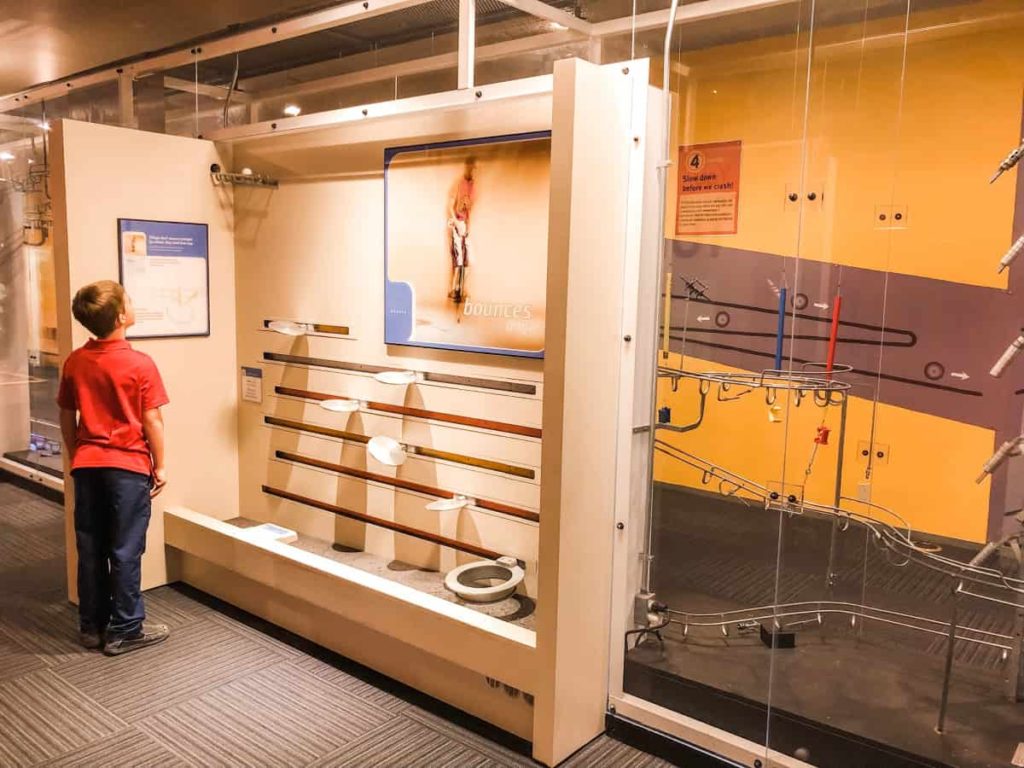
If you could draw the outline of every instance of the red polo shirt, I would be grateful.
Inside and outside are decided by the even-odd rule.
[[[148,355],[135,350],[124,340],[93,340],[70,354],[64,364],[57,401],[61,409],[78,411],[77,449],[71,468],[117,468],[149,475],[152,470],[150,452],[143,433],[142,418],[144,411],[166,405],[169,401],[156,365]]]

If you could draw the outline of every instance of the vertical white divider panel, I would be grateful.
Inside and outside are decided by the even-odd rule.
[[[174,580],[167,572],[163,530],[163,509],[180,505],[220,519],[238,515],[238,370],[236,366],[234,220],[231,190],[211,185],[210,164],[231,167],[213,142],[62,119],[51,133],[52,165],[51,189],[54,212],[54,250],[58,312],[58,344],[62,360],[88,339],[88,332],[73,320],[69,306],[78,287],[100,279],[118,279],[118,217],[208,224],[210,336],[204,337],[134,340],[132,346],[152,357],[160,371],[172,403],[164,409],[169,485],[154,501],[142,576],[143,590]],[[66,524],[69,596],[77,602],[72,482],[66,482]]]
[[[665,123],[662,90],[651,87],[648,94],[645,189],[641,223],[642,241],[632,305],[636,312],[636,332],[634,336],[635,363],[632,382],[622,384],[624,396],[621,417],[631,419],[628,439],[620,439],[620,458],[618,465],[616,520],[625,524],[622,530],[616,529],[612,574],[613,602],[610,647],[609,681],[611,704],[622,694],[624,666],[624,633],[633,627],[634,599],[643,586],[643,559],[646,554],[646,518],[652,490],[652,456],[651,445],[653,423],[655,366],[659,340],[660,306],[658,291],[659,272],[663,273],[666,250],[659,240],[659,219],[662,213],[658,203],[661,178],[656,168],[663,161]],[[625,392],[631,393],[631,401],[625,400]]]
[[[537,627],[538,675],[534,730],[534,758],[553,766],[603,731],[608,695],[609,633],[611,622],[613,541],[616,530],[616,500],[629,492],[628,482],[621,488],[617,466],[631,440],[637,288],[642,216],[649,74],[647,60],[598,67],[582,60],[563,60],[555,64],[546,338],[545,348],[539,591]]]

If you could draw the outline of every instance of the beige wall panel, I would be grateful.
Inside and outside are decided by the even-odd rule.
[[[551,96],[537,96],[502,104],[379,121],[372,126],[356,125],[246,141],[235,146],[237,164],[281,179],[277,190],[238,190],[235,195],[238,305],[239,364],[264,368],[264,405],[243,404],[240,420],[240,496],[245,516],[277,522],[315,536],[363,548],[381,557],[398,558],[425,567],[447,569],[464,558],[440,547],[264,495],[259,488],[267,477],[294,492],[470,541],[528,561],[527,591],[536,594],[537,526],[477,510],[465,510],[454,520],[424,510],[425,497],[273,460],[274,449],[288,450],[388,475],[396,472],[367,457],[363,447],[264,426],[262,413],[370,435],[385,435],[412,444],[535,468],[540,465],[540,441],[515,435],[379,413],[331,414],[315,404],[273,395],[274,384],[534,427],[540,427],[542,361],[384,345],[384,148],[432,141],[550,128]],[[262,360],[265,351],[390,367],[529,382],[539,386],[536,396],[511,395],[464,387],[421,384],[406,387],[383,385],[368,375],[307,366],[288,366]],[[540,503],[536,484],[454,464],[416,458],[398,471],[400,477],[533,509]],[[286,319],[349,326],[351,339],[314,335],[291,339],[262,330],[266,319]]]
[[[279,461],[272,461],[267,464],[267,483],[275,487],[389,521],[393,521],[488,548],[524,561],[527,565],[526,592],[532,596],[536,596],[537,525],[477,509],[465,509],[458,513],[429,511],[424,508],[428,498],[355,479],[340,478],[332,474]],[[441,569],[446,548],[355,521],[345,521],[332,513],[261,493],[266,506],[263,514],[258,519],[276,523],[321,540],[363,548],[381,557],[395,559],[432,570]],[[477,556],[461,553],[454,557],[458,563],[480,560]]]
[[[539,488],[536,483],[506,477],[496,472],[485,472],[457,464],[440,462],[433,459],[409,456],[401,466],[396,468],[377,462],[361,445],[299,432],[267,427],[271,437],[268,457],[273,457],[278,450],[294,453],[302,456],[371,472],[378,475],[426,484],[439,489],[479,498],[503,502],[523,509],[537,511],[539,503]],[[434,500],[437,496],[429,496],[426,501]],[[334,473],[339,477],[346,477],[340,473]]]
[[[543,402],[538,398],[422,384],[403,386],[382,384],[369,375],[347,374],[318,368],[268,363],[264,367],[265,387],[269,393],[278,385],[347,398],[351,398],[480,418],[487,418],[507,423],[540,428]]]
[[[132,341],[133,347],[152,356],[160,370],[172,403],[164,409],[169,485],[155,503],[143,570],[143,588],[150,588],[166,582],[161,511],[179,503],[218,516],[234,516],[238,507],[237,409],[233,215],[231,196],[210,184],[209,165],[228,162],[211,142],[72,121],[63,121],[55,127],[52,144],[58,148],[54,158],[55,252],[58,277],[59,345],[62,358],[89,339],[86,330],[72,321],[68,307],[75,290],[91,281],[118,278],[117,217],[208,223],[209,227],[210,337]],[[74,558],[74,540],[68,537],[69,560]],[[73,508],[72,493],[67,496],[68,515]]]
[[[506,462],[535,469],[539,478],[541,442],[534,438],[509,435],[441,422],[369,411],[356,414],[334,413],[324,409],[314,402],[270,395],[265,398],[263,410],[266,415],[370,435],[387,435],[415,445]],[[243,403],[243,412],[247,418],[257,408]],[[258,427],[263,425],[262,414],[257,414],[251,426]]]

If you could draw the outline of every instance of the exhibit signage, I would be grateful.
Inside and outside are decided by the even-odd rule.
[[[207,224],[118,219],[119,268],[120,278],[135,307],[136,323],[128,332],[128,339],[208,336],[210,332],[209,305],[208,232]]]
[[[550,149],[550,131],[391,148],[385,151],[385,343],[528,357],[543,357],[546,287]]]
[[[738,224],[741,148],[741,141],[732,141],[681,146],[679,150],[676,225],[676,236],[736,234]]]
[[[241,369],[241,383],[242,401],[261,404],[263,400],[263,372],[261,368],[244,366]]]

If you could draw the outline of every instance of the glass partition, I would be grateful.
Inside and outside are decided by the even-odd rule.
[[[55,402],[59,365],[56,331],[56,293],[51,233],[52,225],[48,180],[46,133],[37,121],[19,117],[6,117],[0,124],[0,340],[0,451],[5,461],[59,478],[63,473],[58,409]]]
[[[1024,186],[1013,165],[1022,130],[1024,9],[1017,2],[845,1],[795,4],[682,24],[673,37],[670,84],[675,100],[665,246],[653,451],[648,572],[640,588],[627,647],[623,692],[745,739],[764,760],[787,758],[826,766],[1008,765],[1022,758],[1024,586],[1021,553],[1024,462],[1020,456],[1024,370],[1015,357],[1020,347],[1019,255],[1024,249]],[[640,34],[630,43],[655,52],[659,43]]]

